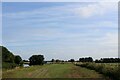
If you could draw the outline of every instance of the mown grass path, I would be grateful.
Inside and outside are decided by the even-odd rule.
[[[102,78],[103,76],[92,70],[91,70],[77,66],[76,66],[73,64],[46,64],[48,65],[38,66],[32,66],[29,68],[21,68],[5,71],[3,73],[3,78]]]

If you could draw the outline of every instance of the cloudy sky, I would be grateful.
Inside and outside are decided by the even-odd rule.
[[[90,56],[94,58],[94,59],[104,57],[118,57],[118,4],[113,2],[82,2],[77,3],[69,2],[39,2],[29,3],[31,2],[17,3],[10,3],[4,2],[2,5],[2,11],[3,9],[2,18],[2,26],[3,24],[2,31],[3,40],[2,44],[8,48],[9,50],[15,54],[19,54],[23,59],[27,59],[33,54],[42,54],[44,55],[46,60],[51,60],[52,58],[57,59],[63,59],[65,60],[73,58],[77,60],[80,57],[85,57]]]

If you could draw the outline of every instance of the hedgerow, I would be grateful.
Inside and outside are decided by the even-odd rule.
[[[98,72],[101,74],[102,74],[112,79],[113,80],[120,80],[120,69],[119,65],[115,65],[114,67],[109,66],[109,64],[105,63],[92,63],[88,62],[88,63],[77,64],[77,66],[85,67],[86,68],[97,71]],[[112,64],[112,63],[111,62],[111,64]],[[116,62],[116,64],[117,64],[117,63]]]

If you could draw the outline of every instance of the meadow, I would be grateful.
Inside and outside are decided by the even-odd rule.
[[[46,64],[42,66],[32,66],[28,68],[19,68],[8,70],[4,70],[3,73],[3,78],[104,78],[104,77],[103,75],[96,72],[97,71],[86,69],[88,68],[83,68],[79,66],[77,66],[71,63],[67,63],[65,64]]]

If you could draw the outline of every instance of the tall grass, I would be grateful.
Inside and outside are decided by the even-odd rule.
[[[78,66],[85,67],[89,69],[94,70],[112,79],[113,80],[120,80],[120,68],[118,63],[83,63],[81,64],[75,64]]]

